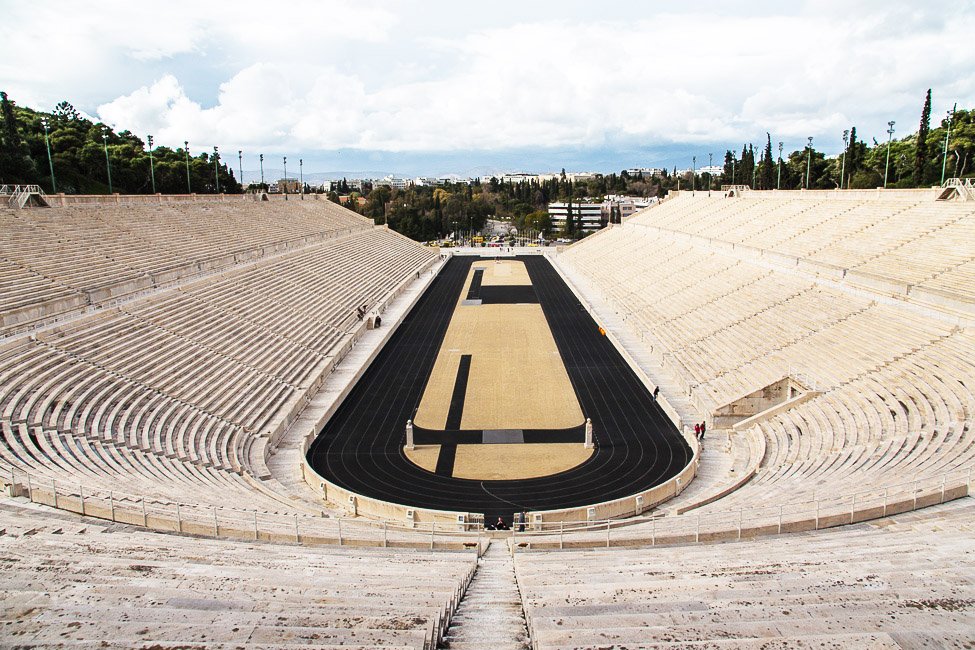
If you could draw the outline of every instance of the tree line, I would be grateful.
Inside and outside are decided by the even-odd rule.
[[[448,183],[441,186],[415,186],[404,189],[393,188],[388,185],[376,184],[362,194],[352,191],[346,199],[337,192],[328,193],[331,199],[374,219],[377,224],[385,223],[397,231],[418,241],[434,240],[450,235],[464,236],[482,229],[489,218],[507,221],[521,232],[531,230],[551,234],[551,221],[547,211],[548,203],[560,201],[579,202],[613,193],[635,196],[654,196],[659,188],[651,179],[632,178],[626,173],[601,175],[583,182],[576,182],[567,177],[564,168],[559,176],[542,181],[510,182],[494,177],[484,181],[477,179],[470,183]]]
[[[142,139],[128,131],[116,132],[107,125],[92,121],[82,115],[68,102],[60,102],[50,114],[18,106],[4,92],[0,93],[0,182],[7,184],[37,184],[50,193],[55,191],[71,194],[96,194],[112,192],[128,194],[146,194],[155,191],[161,193],[215,193],[219,182],[219,192],[240,193],[242,189],[232,170],[214,151],[188,155],[187,149],[156,146],[151,149],[152,164],[150,168],[150,151]],[[45,121],[47,126],[47,141],[45,141]]]
[[[873,139],[871,144],[860,138],[854,125],[844,133],[844,150],[833,158],[809,145],[784,155],[768,133],[763,147],[745,144],[739,152],[726,150],[721,175],[666,172],[653,177],[631,176],[625,171],[575,182],[564,172],[548,180],[510,183],[498,178],[433,187],[392,188],[387,185],[365,185],[362,193],[350,192],[343,204],[418,241],[481,230],[489,217],[508,221],[518,229],[552,233],[547,207],[550,202],[582,202],[609,194],[662,198],[671,190],[736,184],[758,189],[794,189],[875,188],[885,183],[892,188],[925,187],[940,183],[942,177],[971,176],[975,149],[975,111],[955,110],[931,128],[931,90],[926,91],[917,132],[890,141],[888,166],[888,142]],[[19,106],[0,92],[0,183],[35,183],[52,193],[51,166],[59,193],[108,193],[110,168],[112,191],[135,194],[156,193],[217,192],[235,193],[243,191],[231,167],[209,151],[190,156],[185,148],[153,147],[149,149],[141,138],[127,131],[118,132],[83,116],[68,102],[61,102],[50,114]],[[350,189],[347,185],[328,195],[336,202]],[[51,165],[46,154],[50,146]]]
[[[706,174],[691,180],[700,188],[722,184],[746,185],[754,189],[871,189],[884,186],[891,188],[927,187],[940,184],[943,178],[972,176],[973,172],[972,155],[975,150],[975,112],[963,109],[950,111],[933,129],[931,125],[931,89],[925,95],[917,131],[900,139],[880,140],[873,138],[871,144],[859,138],[855,124],[843,132],[844,147],[838,156],[828,158],[811,143],[805,147],[782,156],[773,147],[771,135],[767,134],[766,143],[759,153],[752,144],[745,144],[740,152],[726,151],[721,175],[709,180]]]

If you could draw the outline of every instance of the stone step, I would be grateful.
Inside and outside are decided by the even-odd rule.
[[[499,643],[485,639],[479,641],[453,641],[445,642],[443,647],[453,650],[523,650],[527,647],[526,643]]]
[[[513,561],[507,549],[502,544],[492,544],[479,561],[477,570],[466,593],[453,617],[440,647],[455,650],[525,650],[529,647],[527,630],[521,603],[521,598],[514,571]]]

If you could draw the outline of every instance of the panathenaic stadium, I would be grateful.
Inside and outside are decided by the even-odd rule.
[[[326,200],[257,201],[241,196],[28,197],[0,210],[0,602],[0,646],[7,648],[637,648],[975,648],[975,506],[970,495],[975,456],[975,202],[968,187],[940,190],[682,192],[566,248],[428,249]]]

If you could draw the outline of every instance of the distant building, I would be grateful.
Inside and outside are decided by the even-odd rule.
[[[539,179],[539,176],[535,174],[521,173],[513,173],[509,174],[505,174],[499,179],[503,182],[509,184],[515,184],[535,181],[536,183]]]
[[[272,192],[275,190],[280,193],[300,193],[301,189],[301,185],[299,179],[289,178],[284,179],[279,179],[276,184],[272,185]]]
[[[713,177],[719,176],[724,173],[723,167],[715,165],[713,166],[708,166],[698,167],[695,169],[690,168],[680,169],[674,173],[678,176],[685,176],[690,175],[695,172],[697,176],[701,176],[710,172]]]
[[[593,180],[602,176],[602,174],[591,172],[566,172],[566,179],[574,183],[586,182],[590,180]]]
[[[379,181],[379,184],[383,185],[387,185],[394,189],[405,189],[412,183],[408,179],[388,175]]]
[[[592,232],[598,230],[604,225],[604,221],[601,203],[571,203],[571,209],[577,232]],[[564,231],[570,204],[561,202],[548,204],[548,214],[553,228],[557,231]]]
[[[362,179],[343,179],[341,180],[335,180],[325,181],[323,184],[323,190],[339,192],[343,191],[342,185],[344,181],[349,190],[362,191],[365,181]]]
[[[611,221],[613,208],[618,208],[620,218],[624,219],[649,206],[657,202],[656,197],[650,198],[616,195],[607,195],[602,205],[604,220]]]
[[[457,175],[451,174],[452,175],[440,176],[437,180],[440,185],[455,184],[460,184],[471,185],[475,183],[475,179],[469,177],[463,178]]]
[[[625,170],[628,175],[633,178],[637,177],[650,178],[662,176],[664,174],[664,170],[660,168],[631,168]]]
[[[575,183],[580,183],[595,179],[602,176],[602,174],[591,172],[565,172],[564,176],[567,181]],[[548,173],[538,174],[535,178],[541,183],[553,180],[561,180],[564,175],[560,172],[556,173]]]

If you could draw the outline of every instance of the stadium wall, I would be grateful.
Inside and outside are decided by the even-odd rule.
[[[74,205],[102,204],[109,205],[134,204],[181,203],[206,202],[224,202],[257,201],[257,195],[252,193],[234,194],[199,194],[195,193],[185,194],[121,194],[117,193],[109,195],[98,194],[94,195],[87,195],[58,193],[45,195],[45,199],[51,207],[66,207]],[[303,195],[309,200],[328,200],[325,194],[307,193]],[[284,194],[267,194],[268,200],[281,201],[286,200]],[[290,194],[288,196],[301,201],[300,194]]]
[[[401,521],[414,525],[435,522],[439,524],[455,524],[461,531],[474,521],[474,514],[466,512],[425,509],[388,502],[361,495],[335,484],[316,472],[307,461],[307,452],[318,433],[335,411],[402,322],[401,318],[386,330],[380,344],[375,347],[337,397],[305,435],[302,447],[302,476],[306,483],[327,502],[352,514]],[[692,459],[679,474],[664,483],[639,493],[613,500],[564,509],[527,512],[528,522],[539,527],[547,522],[601,520],[638,515],[681,493],[695,477],[700,463],[700,446],[695,436],[687,430],[677,411],[660,395],[657,400],[663,410],[682,434],[692,451]],[[612,332],[607,331],[606,335],[650,393],[655,386]],[[592,307],[589,303],[563,273],[557,264],[553,263],[553,267],[580,302],[592,313]],[[406,312],[411,309],[423,293],[419,291],[408,304]]]

